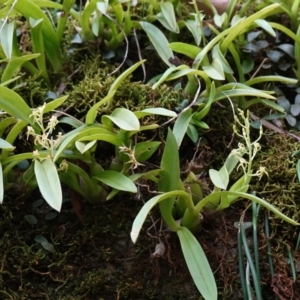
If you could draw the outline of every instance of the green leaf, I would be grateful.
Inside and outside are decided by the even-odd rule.
[[[212,202],[216,199],[218,199],[223,196],[234,196],[237,198],[244,198],[255,202],[263,206],[274,213],[276,216],[289,223],[293,225],[300,225],[299,223],[288,217],[282,213],[276,208],[268,202],[254,195],[242,192],[221,191],[219,192],[212,193],[201,200],[196,206],[196,210],[200,213],[204,207],[208,204]]]
[[[154,206],[162,201],[175,197],[189,197],[189,194],[184,191],[180,190],[175,190],[170,192],[169,192],[158,195],[154,197],[147,201],[137,215],[133,223],[132,228],[130,235],[133,242],[134,243],[136,243],[138,237],[141,229],[146,218],[149,213]],[[180,227],[177,223],[177,230],[181,228]]]
[[[107,123],[107,119],[109,119],[120,128],[127,131],[139,131],[140,127],[139,121],[135,114],[127,109],[123,108],[117,108],[110,114],[112,115],[106,115],[102,116],[102,122],[105,126]]]
[[[0,149],[5,149],[9,151],[12,151],[16,148],[13,146],[5,140],[1,138],[0,139]]]
[[[146,60],[141,60],[129,68],[121,74],[118,78],[114,80],[114,82],[111,86],[108,92],[108,95],[110,95],[110,93],[117,90],[118,88],[129,75],[136,70],[139,66],[143,64]],[[106,97],[108,97],[107,95]]]
[[[73,142],[77,140],[81,141],[85,140],[89,140],[89,137],[93,135],[104,135],[109,137],[110,136],[114,136],[117,138],[115,134],[104,128],[99,126],[88,126],[84,125],[82,126],[77,128],[65,135],[63,137],[59,144],[57,146],[57,150],[53,159],[53,161],[55,161],[62,155],[63,151],[67,149],[67,147],[74,146]],[[122,145],[122,141],[120,140],[120,146]],[[94,136],[93,139],[97,139]]]
[[[299,81],[296,79],[282,76],[274,75],[268,75],[266,76],[258,76],[253,78],[249,80],[244,83],[246,85],[251,86],[255,84],[260,84],[264,82],[271,82],[269,81],[280,82],[286,84],[295,84]]]
[[[154,141],[152,142],[141,142],[135,145],[134,151],[136,159],[140,162],[143,162],[149,159],[152,155],[157,149],[161,143],[161,142]]]
[[[178,118],[177,118],[173,129],[173,133],[177,142],[178,147],[180,147],[182,141],[185,135],[189,124],[192,118],[192,111],[193,110],[189,109],[188,110],[180,114]]]
[[[112,170],[109,170],[101,172],[96,176],[94,176],[94,178],[115,189],[129,192],[133,193],[137,193],[137,189],[133,181],[124,175],[118,172]]]
[[[85,153],[87,151],[91,148],[96,144],[97,140],[92,140],[91,142],[87,143],[85,143],[78,141],[75,142],[76,147],[81,154]]]
[[[194,281],[199,291],[203,297],[207,300],[218,300],[218,293],[216,283],[211,269],[206,256],[201,246],[193,234],[187,229],[187,228],[183,227],[176,232],[180,240],[181,247],[189,270]]]
[[[53,161],[49,159],[45,159],[44,161],[40,162],[37,160],[34,161],[34,171],[39,188],[41,193],[43,197],[50,206],[57,211],[61,211],[62,199],[62,191],[59,178],[56,167]]]
[[[226,168],[221,168],[221,170],[219,171],[212,169],[209,170],[209,174],[210,178],[215,186],[217,187],[225,190],[226,189],[229,182],[229,177],[228,172]]]
[[[156,15],[157,19],[164,27],[170,31],[175,33],[179,33],[179,28],[176,21],[176,18],[173,4],[170,2],[161,2],[160,5],[161,12]]]
[[[100,106],[105,104],[107,102],[111,100],[115,94],[115,90],[114,90],[110,92],[109,92],[107,96],[100,101],[95,104],[91,107],[86,115],[85,123],[88,125],[92,125],[95,121],[97,115],[97,111]]]
[[[274,37],[276,37],[276,34],[274,30],[271,26],[266,20],[262,19],[259,19],[255,20],[255,22],[256,24],[267,32]]]
[[[195,40],[196,45],[200,45],[202,37],[202,32],[199,28],[199,24],[197,20],[187,20],[188,21],[184,21],[185,24],[188,29],[192,34]],[[195,16],[195,19],[198,17],[196,16]]]
[[[29,22],[31,26],[31,36],[33,51],[34,53],[38,53],[41,55],[40,56],[36,58],[36,63],[40,72],[42,77],[46,80],[46,81],[50,86],[50,81],[46,65],[46,61],[44,45],[42,30],[43,24],[43,19],[39,19],[37,20],[33,18],[29,17]]]
[[[187,134],[191,140],[195,143],[198,141],[199,136],[198,132],[196,128],[193,124],[190,124],[188,125]]]
[[[219,44],[218,44],[213,48],[212,52],[212,56],[213,58],[217,58],[220,63],[221,63],[223,71],[227,73],[232,74],[234,73],[232,69],[224,56],[220,50]]]
[[[159,107],[154,107],[152,108],[148,108],[144,109],[141,111],[134,112],[134,113],[138,119],[139,119],[146,116],[151,115],[157,115],[171,117],[175,117],[178,115],[174,111]]]
[[[139,22],[139,23],[146,33],[152,44],[158,53],[161,58],[169,67],[173,66],[169,61],[169,59],[174,57],[172,50],[168,47],[169,43],[164,34],[161,32],[162,31],[152,24],[147,22]]]
[[[51,101],[47,103],[44,109],[44,113],[46,113],[54,110],[63,104],[65,101],[69,96],[67,95],[68,96],[64,96]]]
[[[178,185],[180,178],[180,171],[179,160],[178,145],[172,130],[168,127],[168,133],[164,150],[161,161],[161,169],[160,178],[158,182],[158,190],[161,192],[169,192],[178,189]],[[171,229],[176,230],[177,224],[173,216],[172,212],[174,204],[175,199],[174,197],[160,203],[160,207],[161,213],[163,218],[166,223]]]
[[[190,44],[179,42],[174,42],[169,44],[170,49],[178,53],[184,54],[186,56],[192,58],[190,59],[195,59],[195,58],[201,50],[202,49],[198,47]]]
[[[13,21],[6,23],[3,27],[3,20],[1,23],[2,28],[0,36],[1,41],[1,45],[6,57],[6,58],[10,59],[12,58],[13,48],[13,39],[15,32],[15,20],[11,20]]]
[[[223,68],[221,63],[218,58],[214,58],[211,66],[203,66],[203,71],[211,78],[217,80],[224,80],[225,78]]]
[[[20,57],[12,58],[9,60],[7,65],[1,77],[1,83],[3,83],[9,80],[11,80],[15,72],[26,62],[33,59],[41,55],[38,53],[36,54],[32,54],[24,55]]]
[[[24,121],[25,121],[33,126],[33,122],[28,118],[31,114],[31,110],[30,108],[22,98],[15,92],[10,89],[6,88],[7,87],[0,86],[0,108],[2,109],[9,114]]]

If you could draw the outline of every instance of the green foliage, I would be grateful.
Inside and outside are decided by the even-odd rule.
[[[138,239],[139,233],[147,215],[154,206],[159,203],[161,213],[162,217],[168,226],[178,234],[184,256],[188,267],[195,283],[199,291],[205,299],[217,299],[217,290],[213,275],[204,253],[200,245],[191,232],[196,232],[200,225],[203,217],[201,213],[206,210],[210,210],[220,211],[230,206],[233,202],[239,198],[245,198],[261,205],[273,212],[279,217],[292,224],[298,225],[298,223],[286,216],[268,202],[256,196],[247,193],[249,186],[250,179],[255,175],[261,177],[265,171],[263,167],[253,175],[252,163],[257,152],[260,148],[257,140],[253,142],[250,141],[250,126],[249,119],[241,112],[242,123],[236,118],[237,123],[242,127],[242,134],[239,133],[235,127],[234,132],[245,140],[245,145],[240,143],[238,149],[233,150],[225,162],[223,167],[218,171],[211,169],[209,174],[215,189],[207,196],[203,197],[201,190],[197,196],[201,199],[194,202],[192,195],[191,188],[185,187],[181,184],[179,164],[178,145],[175,136],[169,128],[169,130],[159,172],[158,190],[163,193],[148,200],[135,219],[132,226],[131,237],[134,243]],[[229,179],[229,175],[236,167],[238,163],[243,170],[243,175],[228,190]],[[196,178],[191,176],[187,182],[191,183]],[[177,223],[175,217],[179,217],[181,223]],[[242,157],[247,154],[248,162]],[[193,186],[193,193],[198,192]],[[257,279],[254,284],[259,284]],[[252,274],[256,274],[253,268]],[[179,190],[180,186],[183,190]]]

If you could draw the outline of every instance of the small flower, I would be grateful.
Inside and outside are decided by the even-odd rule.
[[[40,151],[36,150],[34,151],[33,152],[33,157],[35,158],[39,158],[40,154],[39,156],[39,152]]]
[[[49,121],[47,126],[46,131],[47,129],[49,133],[52,133],[58,123],[57,117],[56,116],[52,116]]]
[[[268,172],[267,172],[265,167],[261,166],[260,166],[258,171],[253,175],[258,176],[258,177],[260,181],[262,177],[265,173],[269,178],[269,176]]]
[[[68,169],[68,165],[66,160],[64,160],[66,159],[62,160],[61,164],[59,165],[59,169],[57,170],[62,171],[67,171]]]
[[[29,126],[27,126],[27,131],[26,136],[27,134],[27,141],[30,136],[34,136],[35,135],[35,131],[34,131],[33,127]]]

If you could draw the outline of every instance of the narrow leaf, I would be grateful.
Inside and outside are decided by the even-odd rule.
[[[149,38],[154,47],[163,61],[170,67],[173,65],[169,62],[169,59],[174,57],[172,50],[168,47],[169,43],[164,34],[161,32],[162,31],[152,24],[147,22],[139,22],[141,26],[144,30]]]
[[[173,133],[177,142],[179,148],[185,135],[189,124],[192,118],[192,111],[193,110],[189,109],[188,110],[181,114],[179,116],[176,120],[173,130]]]
[[[9,114],[24,121],[25,121],[30,124],[33,125],[32,121],[28,118],[31,114],[31,110],[30,108],[22,98],[15,92],[3,86],[0,86],[0,108],[2,109]]]
[[[106,171],[101,172],[96,176],[94,176],[94,178],[113,188],[124,191],[135,193],[137,192],[137,189],[134,183],[129,178],[122,174],[118,172],[112,170],[108,170]]]
[[[193,234],[192,234],[187,228],[183,227],[176,232],[180,240],[181,247],[188,267],[192,277],[199,291],[205,300],[218,300],[218,293],[216,283],[211,269],[206,256],[201,246]]]

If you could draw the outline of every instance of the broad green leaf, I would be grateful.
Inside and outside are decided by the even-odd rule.
[[[172,50],[168,47],[169,43],[164,34],[161,32],[162,31],[152,24],[147,22],[138,22],[146,33],[152,44],[158,53],[161,58],[161,59],[170,67],[174,65],[169,62],[169,59],[174,57]]]
[[[176,232],[180,240],[181,247],[189,270],[194,281],[199,291],[205,300],[218,300],[218,292],[215,280],[211,269],[206,256],[201,246],[193,234],[192,234],[187,228],[183,227]]]
[[[213,58],[217,58],[221,64],[223,69],[226,73],[232,74],[234,73],[232,69],[229,64],[220,50],[219,44],[218,44],[213,48],[212,52],[212,56]]]
[[[122,108],[117,108],[110,114],[112,115],[106,115],[102,116],[102,122],[105,126],[107,122],[107,119],[109,119],[120,128],[127,131],[132,131],[139,130],[140,128],[139,120],[138,119],[133,112],[129,111],[128,109]]]
[[[169,46],[172,50],[178,53],[184,54],[186,56],[192,58],[190,59],[195,59],[195,58],[201,50],[202,49],[198,47],[190,44],[179,42],[172,42],[174,43],[170,43]]]
[[[217,80],[224,80],[225,78],[225,77],[222,65],[218,58],[214,58],[211,66],[203,66],[203,71],[211,78]]]
[[[35,58],[36,58],[41,55],[38,53],[36,54],[32,54],[24,55],[20,57],[12,58],[9,60],[7,65],[1,77],[1,83],[5,82],[12,79],[15,72],[26,62]]]
[[[177,142],[178,147],[180,147],[182,141],[185,135],[189,124],[192,118],[192,111],[193,110],[189,109],[183,113],[182,112],[176,120],[175,123],[173,130],[173,133]]]
[[[0,149],[5,149],[7,150],[12,151],[16,148],[14,146],[9,143],[5,140],[1,138],[0,139]]]
[[[196,45],[200,45],[202,37],[202,32],[199,28],[199,23],[198,25],[197,17],[195,17],[195,20],[188,20],[184,22],[186,26],[192,34],[195,40]]]
[[[216,187],[220,188],[225,190],[226,189],[229,182],[229,177],[228,172],[226,168],[223,168],[219,171],[212,169],[209,170],[209,175],[211,180]]]
[[[97,115],[97,111],[100,106],[105,104],[112,99],[115,94],[115,90],[111,91],[113,92],[109,92],[107,96],[100,101],[95,104],[91,107],[86,115],[85,122],[88,125],[92,125],[95,121]]]
[[[78,141],[75,142],[76,147],[81,154],[85,153],[87,151],[91,148],[96,144],[97,140],[94,140],[88,143],[85,143]]]
[[[176,18],[173,4],[170,2],[161,2],[160,5],[161,12],[156,15],[157,20],[167,29],[172,32],[177,33],[179,33],[179,28],[176,21]]]
[[[149,213],[154,206],[164,200],[175,197],[189,197],[189,194],[184,191],[180,190],[175,190],[170,192],[169,192],[158,195],[154,197],[147,201],[137,215],[133,223],[132,228],[130,235],[133,242],[134,243],[136,243],[138,237],[141,229],[146,218]],[[177,230],[181,228],[180,227],[177,223]]]
[[[157,115],[171,117],[175,117],[178,115],[174,111],[163,108],[157,107],[153,107],[155,108],[150,108],[144,109],[141,111],[134,112],[134,113],[138,119],[139,119],[146,116],[151,115]]]
[[[31,114],[31,110],[30,108],[22,98],[15,92],[10,89],[6,88],[7,87],[0,86],[0,109],[2,109],[9,114],[24,121],[25,121],[33,126],[33,122],[28,118]]]
[[[131,180],[126,176],[118,172],[112,170],[108,170],[100,173],[96,176],[94,176],[94,178],[100,181],[109,186],[118,190],[134,193],[138,192],[136,187],[132,180]]]
[[[228,14],[224,13],[221,15],[218,14],[214,15],[214,22],[217,27],[221,28],[223,24],[227,17],[227,15]]]
[[[161,143],[162,142],[152,141],[149,142],[141,142],[135,145],[134,151],[135,155],[135,156],[139,162],[143,162],[149,159],[152,155],[157,149]]]
[[[109,6],[108,0],[105,0],[97,2],[97,6],[96,4],[98,10],[103,14],[106,14],[107,12],[107,10]]]
[[[260,27],[270,34],[271,36],[276,37],[276,34],[274,30],[271,26],[266,20],[262,19],[259,19],[255,20],[255,23]]]
[[[125,71],[119,76],[118,77],[111,86],[108,92],[108,95],[110,95],[110,93],[117,90],[119,86],[123,83],[125,79],[141,65],[147,60],[141,60],[129,68]],[[108,97],[107,95],[106,97]]]
[[[15,20],[10,21],[12,22],[7,22],[3,27],[3,23],[4,21],[1,22],[1,26],[2,28],[0,36],[1,44],[3,50],[7,59],[11,59],[12,58],[13,46],[13,37],[15,33]]]
[[[57,211],[61,211],[62,199],[62,191],[60,182],[57,170],[55,165],[53,161],[49,159],[45,159],[44,161],[40,162],[37,160],[34,161],[34,171],[39,188],[41,193],[43,197],[50,206]]]

